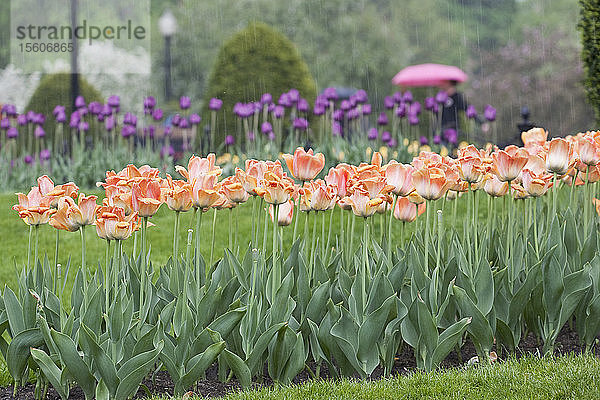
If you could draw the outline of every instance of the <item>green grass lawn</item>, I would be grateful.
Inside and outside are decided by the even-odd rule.
[[[226,396],[224,400],[275,400],[364,399],[462,399],[467,400],[474,399],[528,399],[600,399],[600,360],[592,355],[572,356],[539,358],[534,356],[498,363],[490,367],[469,367],[429,373],[415,372],[409,375],[374,381],[357,381],[351,380],[333,381],[321,380],[288,387],[264,389],[237,393]],[[168,397],[154,397],[153,400],[166,400]]]

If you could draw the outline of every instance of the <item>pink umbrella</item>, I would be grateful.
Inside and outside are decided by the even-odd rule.
[[[468,79],[467,75],[459,68],[454,66],[440,64],[426,63],[406,67],[396,74],[392,80],[393,84],[401,86],[409,86],[413,87],[424,86],[437,86],[446,81],[455,80],[453,81],[463,82]]]

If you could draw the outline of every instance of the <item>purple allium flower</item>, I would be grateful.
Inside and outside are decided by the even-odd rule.
[[[427,145],[429,143],[427,137],[423,136],[421,136],[419,140],[419,143],[422,145]]]
[[[107,100],[107,105],[114,109],[118,109],[120,105],[120,100],[119,96],[115,95],[111,95]]]
[[[34,159],[31,155],[26,155],[24,158],[24,162],[29,165],[33,163]]]
[[[347,116],[349,120],[353,120],[359,117],[360,115],[358,108],[352,108],[347,112]]]
[[[10,126],[10,121],[8,118],[4,118],[0,120],[0,129],[5,130],[7,130],[11,125]]]
[[[227,135],[225,138],[225,145],[229,146],[234,144],[235,143],[235,139],[234,136],[230,135]]]
[[[71,114],[70,119],[69,126],[72,128],[77,128],[79,124],[80,120],[80,116],[78,112],[76,111]]]
[[[143,103],[144,109],[146,109],[148,110],[148,114],[156,105],[156,99],[152,96],[147,96],[149,97],[144,98]]]
[[[347,100],[342,100],[340,104],[340,109],[344,111],[348,111],[351,107],[351,103]]]
[[[179,126],[180,120],[181,122],[181,118],[180,114],[176,114],[172,117],[171,122],[173,126]]]
[[[412,103],[413,101],[413,97],[412,92],[411,92],[407,90],[407,91],[403,93],[402,97],[402,101],[408,103]]]
[[[448,95],[447,92],[443,91],[439,91],[435,96],[435,101],[439,104],[445,104],[448,99]]]
[[[85,121],[81,121],[78,126],[79,131],[87,132],[89,129],[89,123]]]
[[[356,98],[356,102],[362,104],[368,101],[368,96],[366,91],[362,89],[359,89],[354,95],[355,100]]]
[[[420,114],[421,112],[421,104],[418,102],[414,102],[410,104],[409,114],[412,114],[416,116]]]
[[[470,119],[472,119],[477,117],[477,113],[476,109],[473,105],[469,105],[466,110],[465,113],[466,117]]]
[[[343,129],[342,125],[338,122],[334,121],[332,124],[332,135],[335,137],[341,137],[343,133]]]
[[[419,119],[417,115],[413,114],[409,114],[407,119],[410,125],[414,126],[419,124]]]
[[[315,104],[313,110],[313,114],[319,116],[325,114],[325,107],[319,104]]]
[[[112,109],[110,105],[106,104],[105,103],[102,107],[101,113],[106,116],[111,115],[112,113]]]
[[[377,140],[378,138],[378,129],[373,127],[368,130],[367,136],[368,140]]]
[[[82,108],[86,106],[86,104],[85,100],[83,96],[80,95],[76,97],[75,102],[75,107],[78,108]]]
[[[174,156],[175,152],[173,146],[166,146],[166,145],[161,148],[160,155],[161,158],[170,157]]]
[[[109,116],[107,116],[104,121],[105,129],[110,132],[111,131],[114,129],[115,125],[115,120],[113,116],[111,115]]]
[[[88,114],[88,108],[84,106],[84,107],[79,108],[76,112],[78,112],[80,116],[84,116]]]
[[[280,105],[286,107],[290,107],[292,106],[292,102],[291,101],[288,93],[282,93],[279,98],[278,103]]]
[[[333,119],[336,121],[343,121],[344,117],[344,111],[340,109],[336,109],[333,113]]]
[[[105,118],[105,115],[103,113],[99,113],[97,116],[98,123],[99,122],[103,122]]]
[[[249,103],[249,107],[251,105],[253,109],[253,114],[257,114],[261,112],[263,108],[263,107],[262,103],[258,102],[252,102],[254,103]]]
[[[267,107],[268,112],[273,112],[275,110],[276,104],[274,103],[269,103]]]
[[[43,138],[45,135],[46,134],[45,131],[41,125],[37,125],[34,131],[34,136],[37,138]]]
[[[437,135],[434,135],[433,139],[433,143],[437,145],[439,145],[442,141],[442,139],[440,135],[436,134]]]
[[[182,117],[179,122],[178,126],[182,129],[186,129],[190,127],[188,120],[184,117]]]
[[[327,87],[323,92],[323,94],[328,101],[334,100],[332,101],[334,101],[338,99],[338,97],[337,90],[333,87]]]
[[[396,108],[395,110],[395,114],[398,118],[402,118],[406,116],[408,107],[407,108],[407,103],[401,102]]]
[[[392,139],[391,133],[388,131],[383,131],[381,137],[382,141],[386,143],[389,142],[390,139]]]
[[[384,99],[384,107],[387,109],[391,109],[394,107],[395,103],[393,97],[389,96],[385,96]]]
[[[39,156],[40,160],[45,161],[46,161],[50,158],[51,154],[49,149],[42,149],[40,152]]]
[[[274,131],[273,130],[271,123],[270,123],[266,121],[261,124],[261,132],[264,134],[268,134]]]
[[[496,117],[496,109],[490,105],[489,104],[485,106],[484,111],[484,116],[486,120],[491,121],[489,122],[495,121]]]
[[[255,135],[253,131],[249,131],[248,133],[247,131],[247,139],[251,142],[253,142],[255,139]]]
[[[223,102],[223,101],[217,98],[211,98],[209,101],[209,109],[212,111],[218,111],[221,109]]]
[[[134,126],[130,125],[123,125],[121,131],[121,135],[125,138],[131,137],[132,136],[136,133],[136,129]]]
[[[89,103],[88,108],[91,114],[96,115],[98,115],[102,113],[102,104],[94,101]]]
[[[66,122],[66,116],[65,112],[61,112],[56,114],[55,119],[57,123],[62,123]]]
[[[163,132],[164,136],[171,136],[172,132],[172,127],[170,126],[166,126],[168,127],[165,127]]]
[[[288,95],[289,99],[292,103],[296,103],[299,101],[300,97],[299,91],[297,89],[293,88],[288,91]]]
[[[377,120],[377,124],[381,126],[387,125],[389,121],[385,112],[381,112]]]
[[[186,96],[181,96],[180,98],[180,102],[179,102],[181,110],[189,109],[191,105],[191,101],[190,97]]]
[[[397,140],[395,138],[391,138],[387,143],[388,146],[391,147],[396,147],[397,145]]]
[[[12,126],[7,129],[6,135],[8,139],[14,139],[18,137],[19,133],[17,128]]]
[[[1,112],[7,115],[8,116],[13,116],[17,115],[16,106],[12,104],[4,104],[2,107]]]
[[[148,136],[150,138],[154,138],[156,130],[156,127],[153,125],[147,126],[149,127],[144,128],[144,134]]]
[[[36,114],[34,111],[30,110],[28,111],[27,111],[25,115],[27,120],[27,122],[35,122]]]
[[[329,107],[329,102],[327,99],[324,95],[318,95],[315,100],[315,108],[318,104],[318,106],[325,108]]]
[[[391,96],[396,104],[400,104],[403,100],[403,96],[401,92],[397,91]]]
[[[452,144],[456,144],[458,140],[458,134],[456,130],[451,128],[444,130],[443,135],[445,140],[450,143]]]
[[[53,110],[53,115],[55,116],[60,113],[65,113],[65,107],[61,105],[56,105]]]
[[[134,126],[138,125],[137,124],[137,117],[133,114],[129,112],[128,112],[124,115],[123,122],[124,124],[128,124]]]
[[[260,103],[263,105],[268,104],[272,102],[272,95],[269,93],[265,93],[261,95]]]
[[[372,112],[372,105],[368,103],[364,104],[363,103],[362,110],[362,114],[365,115],[370,115]]]
[[[253,115],[255,111],[255,107],[253,103],[244,104],[242,103],[237,103],[239,104],[238,109],[238,116],[241,118],[247,118]]]
[[[298,100],[297,107],[298,111],[303,112],[308,112],[310,108],[307,100],[303,98],[301,98]]]
[[[275,132],[269,132],[268,134],[268,138],[270,141],[274,141],[276,137],[274,133]]]
[[[273,111],[273,116],[277,119],[279,119],[283,117],[285,111],[283,106],[279,105],[276,105]]]
[[[307,130],[309,126],[309,124],[307,120],[303,118],[295,118],[293,122],[293,127],[296,129],[303,131]]]
[[[432,111],[436,103],[435,100],[435,98],[431,97],[426,97],[424,101],[424,106],[426,110],[431,111]]]
[[[163,118],[163,110],[160,108],[155,108],[152,112],[152,116],[153,120],[158,122],[159,121]]]
[[[189,120],[190,124],[194,125],[198,125],[201,121],[201,117],[198,114],[194,113],[189,116]]]

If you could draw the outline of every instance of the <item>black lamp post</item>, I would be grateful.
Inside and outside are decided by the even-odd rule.
[[[168,101],[172,98],[171,73],[171,42],[172,36],[177,32],[177,22],[172,12],[166,9],[158,20],[159,30],[165,40],[165,100]]]

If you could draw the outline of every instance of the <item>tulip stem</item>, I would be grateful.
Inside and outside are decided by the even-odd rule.
[[[280,285],[281,278],[280,273],[278,266],[277,259],[277,254],[278,252],[277,245],[278,242],[277,237],[278,215],[279,205],[274,203],[273,208],[273,238],[272,261],[272,298],[275,299],[276,292]]]
[[[35,225],[35,238],[34,257],[34,268],[36,267],[38,258],[38,253],[39,233],[39,225]]]
[[[203,211],[200,208],[196,216],[196,229],[195,236],[196,240],[195,247],[195,269],[196,277],[200,276],[199,275],[200,259],[200,230]]]
[[[304,246],[305,250],[306,262],[308,263],[310,262],[309,258],[310,248],[308,244],[309,230],[309,218],[310,210],[308,210],[305,215],[304,228]]]
[[[55,281],[53,287],[54,292],[56,293],[58,286],[56,280],[57,278],[56,269],[58,261],[59,242],[60,238],[60,229],[56,229],[55,253],[53,268],[52,268],[54,272],[54,279]]]
[[[329,224],[326,246],[326,264],[328,264],[331,252],[329,248],[333,221],[334,209],[332,209],[330,213]]]
[[[269,214],[267,209],[265,209],[264,224],[263,242],[262,251],[263,256],[266,261],[266,246],[267,238],[268,222]]]
[[[209,272],[211,267],[212,269],[215,240],[215,230],[216,224],[217,210],[215,207],[213,210],[212,235],[211,246],[210,258],[210,262],[206,267],[206,272],[208,275],[208,270]],[[253,229],[254,227],[254,209],[253,212],[252,219],[253,225]],[[254,207],[255,203],[253,200],[253,209]],[[254,235],[252,239],[254,243]]]
[[[84,288],[87,287],[87,279],[86,258],[86,253],[85,232],[85,225],[80,227],[81,244],[82,262],[82,270],[84,281]]]
[[[364,232],[363,255],[363,261],[362,266],[363,270],[361,275],[361,287],[362,307],[362,311],[361,315],[365,314],[367,300],[366,287],[366,279],[367,271],[369,268],[368,252],[369,230],[369,226],[368,219],[366,216],[364,219]]]
[[[534,239],[536,255],[538,261],[540,257],[539,253],[538,234],[537,213],[539,200],[539,196],[535,198],[535,202],[533,205],[533,215],[534,235]]]
[[[178,231],[179,225],[180,213],[179,211],[175,211],[175,220],[173,232],[173,238],[174,236],[173,243],[173,256],[174,262],[177,262],[178,258]]]
[[[326,250],[325,241],[325,211],[323,211],[321,220],[322,220],[320,243],[321,243],[321,256],[322,262],[324,259],[324,255]]]
[[[553,218],[556,213],[556,204],[557,184],[556,185],[557,178],[557,174],[555,173],[553,173],[553,182],[552,201],[552,213],[551,218]],[[589,166],[588,168],[588,173],[589,171]]]
[[[255,224],[256,204],[256,196],[252,196],[252,210],[251,241],[251,248],[255,248],[256,222]],[[214,222],[213,224],[213,239],[214,237]],[[211,251],[211,264],[212,262],[212,249]],[[215,216],[216,218],[216,213]],[[214,244],[214,239],[213,242]]]
[[[315,241],[317,226],[318,214],[319,213],[315,212],[316,213],[314,218],[311,244],[310,259],[310,269],[311,273],[310,276],[310,280],[311,282],[314,274],[315,261],[314,258],[315,254],[316,240]]]
[[[583,195],[584,199],[584,228],[583,239],[585,242],[588,232],[589,210],[589,208],[591,201],[589,194],[590,190],[589,189],[589,164],[586,169],[586,183],[584,187],[584,191]]]
[[[436,267],[439,271],[441,254],[442,230],[442,221],[443,223],[442,216],[442,210],[437,210],[437,244],[436,263]]]
[[[238,238],[239,224],[239,203],[235,208],[235,228],[234,245],[236,257],[239,256]]]
[[[293,207],[295,208],[293,216],[294,216],[293,241],[292,243],[296,242],[297,236],[297,230],[299,215],[299,206],[301,201],[302,195],[303,194],[299,193],[299,198],[297,204],[295,203],[297,202],[293,202]]]
[[[391,255],[392,237],[392,224],[394,212],[397,203],[398,197],[398,195],[394,195],[393,203],[391,211],[391,214],[388,222],[387,243],[387,257],[389,262],[391,263],[391,258],[390,260]]]
[[[229,239],[228,246],[229,250],[233,252],[233,239],[232,224],[232,220],[233,208],[230,208],[229,211],[229,230],[228,235],[229,233]]]
[[[147,229],[148,217],[142,217],[141,242],[141,249],[140,272],[140,278],[139,301],[139,311],[138,316],[142,323],[146,321],[141,320],[143,316],[142,314],[144,299],[144,288],[146,283],[145,279],[147,270],[146,261],[146,237]]]
[[[110,286],[109,282],[110,278],[109,257],[110,251],[110,240],[107,239],[106,242],[107,244],[105,254],[105,265],[104,276],[105,298],[105,313],[108,314],[109,307],[110,303]]]
[[[346,252],[346,243],[344,231],[344,215],[343,208],[339,206],[340,212],[340,247],[342,251]],[[332,211],[332,215],[333,214],[335,207]]]
[[[425,250],[424,257],[424,271],[428,277],[429,271],[429,266],[428,268],[429,258],[429,236],[430,214],[431,214],[430,209],[432,204],[430,203],[426,205],[426,222],[425,231],[424,252]]]

